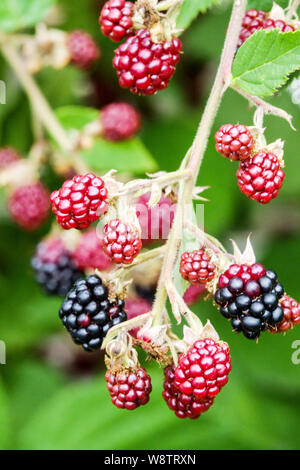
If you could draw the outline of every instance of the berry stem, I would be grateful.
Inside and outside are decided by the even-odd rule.
[[[214,84],[199,125],[197,133],[192,146],[186,168],[192,170],[192,177],[186,182],[181,182],[181,190],[179,196],[178,205],[181,206],[181,210],[177,210],[172,228],[167,243],[167,253],[164,260],[156,297],[153,309],[154,320],[155,324],[159,323],[164,309],[162,305],[168,294],[172,305],[174,315],[178,309],[182,312],[182,308],[176,306],[176,298],[179,298],[174,294],[173,283],[173,272],[177,259],[182,237],[182,232],[184,227],[183,214],[186,207],[192,203],[193,190],[195,186],[200,168],[202,163],[211,129],[223,95],[229,86],[231,78],[231,68],[237,46],[243,18],[246,10],[247,0],[235,0],[223,50],[220,63]]]
[[[298,8],[300,4],[300,0],[290,0],[287,10],[286,17],[287,21],[288,20],[295,18],[298,18],[297,11]]]
[[[265,114],[269,114],[285,119],[293,130],[296,131],[296,130],[292,123],[293,116],[289,114],[285,111],[279,108],[274,106],[267,102],[242,90],[237,86],[231,83],[230,87],[238,93],[249,101],[249,102],[257,107],[262,107],[263,110]]]

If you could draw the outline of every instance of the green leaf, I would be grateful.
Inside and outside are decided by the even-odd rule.
[[[43,19],[49,9],[57,0],[1,0],[0,9],[0,30],[8,32],[33,26]]]
[[[108,171],[112,169],[115,169],[121,172],[126,172],[135,174],[139,174],[147,172],[151,172],[157,170],[157,165],[147,149],[139,138],[135,138],[121,142],[114,143],[97,137],[92,148],[81,152],[81,154],[91,169],[97,171]]]
[[[208,9],[219,2],[219,0],[184,0],[183,4],[181,8],[180,13],[177,20],[177,27],[180,29],[187,29],[193,21],[197,17],[199,13],[204,13]]]
[[[300,68],[300,31],[284,33],[279,32],[279,30],[273,30],[269,31],[261,30],[251,36],[243,45],[239,50],[234,61],[232,71],[233,79],[233,83],[238,86],[243,90],[253,95],[262,97],[273,95],[280,87],[286,83],[290,74]]]
[[[121,172],[126,172],[134,174],[140,174],[157,170],[157,164],[140,139],[137,137],[120,142],[112,142],[102,138],[96,138],[92,147],[81,152],[82,156],[91,170],[98,172],[108,171],[112,169],[115,169]],[[69,106],[56,109],[56,114],[60,122],[67,131],[73,129],[80,130],[89,123],[99,118],[99,111],[91,108],[87,108],[79,106]]]
[[[247,4],[247,9],[256,9],[266,11],[270,11],[272,8],[273,4],[273,0],[249,0]],[[284,8],[288,7],[289,1],[290,0],[276,0],[276,4]]]

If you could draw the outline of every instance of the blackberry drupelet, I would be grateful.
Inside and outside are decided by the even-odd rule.
[[[38,247],[35,255],[31,262],[32,267],[35,273],[36,280],[43,288],[46,293],[50,295],[56,295],[64,297],[68,292],[76,281],[84,276],[84,274],[74,263],[71,257],[71,253],[65,249],[62,243],[58,238],[47,242],[40,243]]]
[[[219,277],[219,288],[216,292],[214,298],[219,307],[220,314],[230,320],[233,330],[237,332],[243,332],[244,336],[249,339],[257,339],[263,330],[275,328],[282,322],[284,313],[280,301],[284,294],[284,288],[279,282],[276,273],[270,270],[266,270],[262,265],[256,263],[251,266],[245,265],[231,265],[227,271]]]
[[[96,275],[91,275],[85,279],[78,281],[67,295],[59,311],[59,315],[64,325],[69,332],[73,340],[76,344],[80,345],[87,351],[93,351],[100,349],[103,340],[110,328],[127,320],[127,316],[124,310],[124,301],[118,298],[113,299],[109,298],[108,288],[103,284],[101,278]]]

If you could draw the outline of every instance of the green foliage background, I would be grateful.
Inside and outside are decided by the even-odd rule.
[[[233,369],[229,382],[209,412],[196,421],[179,421],[167,408],[161,398],[163,372],[155,365],[147,366],[153,378],[153,393],[149,405],[132,413],[119,411],[110,404],[104,381],[103,356],[97,355],[87,356],[76,351],[75,361],[59,364],[60,351],[55,352],[56,339],[62,337],[69,352],[71,347],[67,336],[63,333],[57,314],[60,300],[44,297],[37,288],[30,273],[29,262],[35,246],[48,227],[32,235],[24,233],[11,223],[7,213],[4,197],[1,192],[0,207],[0,337],[7,344],[7,366],[0,365],[0,449],[299,449],[300,389],[300,365],[292,365],[292,342],[300,338],[300,326],[285,336],[264,334],[257,345],[231,333],[230,328],[208,301],[195,306],[202,320],[211,319],[222,337],[231,346]],[[167,90],[152,98],[134,97],[119,88],[111,64],[114,45],[100,34],[97,22],[100,5],[98,1],[59,0],[65,12],[62,26],[67,30],[82,28],[92,33],[102,49],[102,59],[90,76],[69,67],[62,71],[43,70],[37,78],[53,107],[80,105],[100,107],[110,101],[123,99],[134,103],[143,114],[142,141],[161,170],[175,170],[192,140],[216,69],[226,29],[229,10],[222,6],[197,19],[183,37],[185,52],[174,79]],[[271,141],[280,137],[286,140],[286,163],[287,177],[279,197],[265,208],[249,201],[238,191],[235,176],[236,165],[222,158],[215,152],[212,134],[199,180],[199,184],[212,186],[206,195],[211,201],[205,205],[205,229],[229,246],[230,237],[243,243],[250,231],[259,260],[277,271],[288,293],[300,300],[299,275],[300,249],[299,131],[293,132],[285,121],[272,117],[266,117],[267,137]],[[32,142],[29,106],[11,71],[0,58],[0,78],[8,84],[7,105],[0,105],[0,144],[14,146],[26,153]],[[214,129],[227,122],[251,124],[253,113],[243,99],[232,92],[228,92],[219,110]],[[286,88],[271,101],[294,115],[294,126],[300,130],[300,108],[292,103]],[[126,152],[126,159],[135,173],[141,173],[139,163]],[[57,184],[54,176],[45,172],[43,177],[51,189]],[[120,154],[120,170],[125,168]],[[99,151],[99,169],[101,165],[101,151]],[[52,343],[52,354],[48,354]]]

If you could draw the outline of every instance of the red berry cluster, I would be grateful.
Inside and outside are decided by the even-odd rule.
[[[213,279],[215,274],[215,265],[211,261],[211,256],[203,249],[183,253],[181,257],[180,268],[180,272],[183,278],[188,281],[192,284],[205,284]]]
[[[106,106],[102,109],[101,118],[101,122],[103,130],[103,134],[106,139],[113,141],[117,141],[127,139],[133,137],[137,133],[139,129],[141,124],[141,120],[140,115],[133,106],[127,103],[113,103]]]
[[[112,40],[117,42],[122,40],[124,37],[128,37],[131,32],[131,29],[133,25],[132,17],[133,15],[133,4],[131,1],[119,0],[108,0],[104,5],[101,12],[100,16],[99,21],[101,28],[101,32]]]
[[[39,228],[46,219],[49,213],[49,194],[46,188],[41,183],[36,183],[15,189],[9,201],[9,210],[12,217],[17,224],[27,231],[33,231]]]
[[[183,419],[188,418],[192,419],[196,419],[200,417],[202,413],[206,412],[212,405],[214,401],[212,398],[205,400],[200,399],[192,395],[187,395],[180,392],[174,383],[175,373],[176,366],[173,364],[164,369],[165,380],[164,381],[164,390],[162,395],[167,405],[175,414],[178,418]]]
[[[267,12],[260,10],[252,9],[247,11],[244,17],[240,34],[238,46],[239,48],[252,34],[261,29],[273,29],[278,28],[282,32],[295,31],[294,27],[281,20],[275,20],[268,18]]]
[[[92,268],[94,269],[98,269],[101,271],[109,270],[112,264],[110,258],[105,254],[103,246],[103,241],[99,234],[98,235],[96,229],[93,228],[88,231],[82,234],[79,242],[74,251],[72,256],[75,263],[78,268],[84,270]]]
[[[278,156],[269,152],[261,151],[252,157],[241,162],[238,170],[237,171],[237,179],[240,190],[249,198],[263,204],[269,203],[272,199],[276,198],[282,185],[285,175],[284,171],[281,168]]]
[[[228,376],[231,370],[231,363],[229,347],[226,343],[216,341],[208,338],[196,341],[188,350],[186,354],[180,354],[177,367],[173,366],[166,368],[163,397],[170,409],[172,409],[178,417],[183,418],[189,417],[193,419],[197,418],[212,405],[215,398],[228,381]]]
[[[116,49],[113,64],[117,72],[119,79],[120,86],[124,88],[129,88],[133,94],[152,95],[158,91],[166,88],[175,71],[175,67],[179,60],[182,47],[181,41],[174,36],[170,42],[166,41],[162,43],[155,43],[152,41],[150,31],[141,28],[135,35],[128,38],[125,43],[120,46]]]
[[[281,323],[274,328],[270,329],[270,331],[275,333],[282,332],[289,330],[300,323],[300,304],[294,299],[284,294],[280,302],[284,313],[284,317]]]
[[[83,176],[79,175],[75,176],[72,180],[65,181],[60,190],[54,191],[51,195],[52,210],[56,215],[57,222],[61,225],[62,228],[67,230],[72,228],[83,229],[88,228],[92,222],[97,221],[101,214],[105,213],[107,209],[107,190],[103,180],[91,173]]]
[[[7,147],[2,147],[4,148],[0,148],[0,170],[1,170],[20,159],[20,156],[18,152],[13,148]]]
[[[76,30],[69,34],[68,42],[68,46],[70,51],[71,57],[71,62],[78,67],[84,69],[89,68],[100,56],[100,52],[99,48],[95,42],[91,35],[84,31]]]
[[[105,378],[107,384],[107,388],[110,394],[112,402],[117,407],[122,409],[133,410],[140,406],[147,404],[149,400],[152,389],[151,383],[151,379],[143,367],[141,367],[136,371],[131,372],[124,369],[123,371],[115,373],[112,371],[107,371]]]
[[[126,224],[121,222],[119,219],[115,219],[106,224],[103,230],[104,234],[104,247],[106,254],[116,263],[131,264],[136,256],[138,255],[142,247],[142,243],[137,230]]]
[[[216,145],[216,149],[219,153],[233,161],[239,160],[243,160],[250,157],[252,151],[254,146],[254,141],[253,137],[251,133],[247,127],[243,125],[238,125],[226,124],[219,129],[215,135]]]

